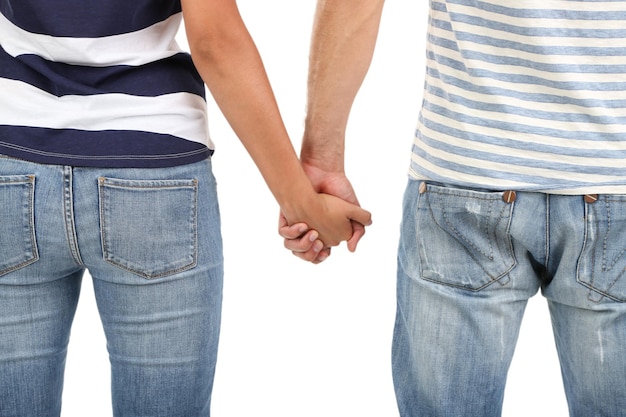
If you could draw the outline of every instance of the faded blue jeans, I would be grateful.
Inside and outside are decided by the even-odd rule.
[[[571,417],[626,417],[626,199],[625,195],[568,196],[521,192],[492,192],[426,184],[410,180],[405,195],[403,224],[398,260],[398,303],[393,345],[393,377],[401,417],[500,417],[507,373],[513,354],[527,300],[540,289],[548,302]],[[532,402],[532,390],[529,386],[528,399]]]
[[[0,417],[58,417],[60,413],[64,367],[71,326],[78,300],[83,272],[87,269],[93,278],[96,300],[106,336],[111,365],[113,409],[115,417],[207,417],[209,412],[219,333],[222,291],[223,261],[216,187],[210,160],[172,168],[146,169],[107,169],[44,165],[0,157]]]

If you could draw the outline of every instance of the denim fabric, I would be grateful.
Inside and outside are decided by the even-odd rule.
[[[172,168],[146,169],[106,169],[43,165],[0,156],[0,417],[52,417],[60,414],[64,366],[71,325],[78,300],[83,272],[87,269],[93,278],[96,300],[106,335],[111,364],[113,409],[116,417],[179,417],[208,416],[218,343],[222,292],[223,262],[215,179],[212,174],[210,160]]]
[[[505,383],[527,300],[540,289],[548,301],[570,415],[574,417],[626,416],[626,302],[626,255],[626,196],[600,195],[596,200],[582,197],[518,192],[514,200],[505,198],[505,193],[451,187],[410,180],[405,193],[403,223],[398,259],[398,303],[393,345],[393,377],[401,417],[447,417],[470,416],[492,417],[501,415]]]

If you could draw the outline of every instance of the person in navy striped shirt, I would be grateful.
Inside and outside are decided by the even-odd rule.
[[[306,222],[316,229],[315,236],[332,245],[352,237],[352,220],[369,225],[370,213],[339,198],[317,193],[300,165],[283,124],[261,60],[239,14],[235,0],[112,0],[99,2],[38,0],[0,0],[0,417],[51,417],[60,415],[64,366],[71,326],[79,295],[82,274],[90,270],[111,360],[113,414],[118,417],[209,417],[220,324],[223,264],[216,184],[211,169],[213,146],[208,135],[205,95],[205,83],[255,162],[290,224]],[[182,52],[174,39],[183,16],[192,55]]]
[[[541,290],[548,302],[571,417],[626,416],[626,356],[624,350],[626,331],[626,1],[622,0],[431,0],[429,6],[424,93],[413,144],[398,257],[397,314],[393,342],[393,378],[401,417],[470,416],[490,417],[501,415],[506,378],[527,300]],[[303,167],[314,178],[318,189],[356,203],[354,192],[343,172],[344,131],[350,108],[372,57],[384,0],[319,0],[312,43],[307,121],[301,155]],[[329,253],[310,251],[311,244],[288,226],[279,228],[288,248],[303,259],[315,262]]]

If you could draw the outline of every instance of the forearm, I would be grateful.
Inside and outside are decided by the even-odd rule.
[[[186,14],[185,18],[192,55],[196,66],[224,115],[258,167],[266,182],[280,205],[288,210],[294,196],[306,196],[313,193],[313,188],[304,174],[283,123],[262,62],[255,45],[239,15],[234,2],[221,2],[218,7],[210,5],[218,2],[188,2],[192,5],[193,13]],[[210,16],[219,13],[220,18],[211,20],[210,26],[198,16]],[[202,7],[212,7],[217,10],[204,11],[196,9]]]
[[[344,172],[344,149],[345,133],[349,114],[356,95],[369,68],[374,51],[384,0],[318,0],[311,44],[309,69],[307,111],[301,157],[304,164],[310,164],[329,172]]]

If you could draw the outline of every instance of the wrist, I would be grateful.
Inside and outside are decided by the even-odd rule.
[[[309,167],[329,173],[344,173],[344,162],[345,148],[343,135],[326,135],[315,138],[309,134],[305,134],[302,144],[300,155],[300,161],[307,174]]]
[[[282,215],[287,219],[287,223],[290,225],[297,223],[309,223],[309,218],[308,213],[314,212],[319,212],[319,196],[311,184],[311,186],[292,192],[286,195],[278,201]]]

